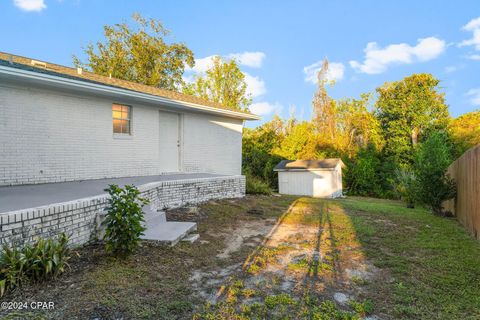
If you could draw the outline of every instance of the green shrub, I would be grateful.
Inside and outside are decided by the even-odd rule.
[[[345,181],[348,188],[348,193],[352,195],[371,196],[375,196],[377,197],[382,196],[382,191],[381,176],[379,173],[382,164],[379,153],[377,152],[376,148],[373,144],[369,144],[366,148],[360,149],[356,157],[353,161],[347,161],[347,164],[345,172]]]
[[[443,215],[443,201],[454,198],[456,194],[456,186],[454,181],[446,173],[448,167],[452,161],[452,149],[447,135],[443,132],[433,132],[425,142],[416,150],[414,167],[418,188],[418,196],[420,201],[430,207],[434,214]]]
[[[272,191],[270,187],[267,183],[260,179],[256,177],[251,175],[247,175],[246,178],[246,193],[249,194],[260,194],[269,195],[273,192]]]
[[[262,180],[275,190],[278,186],[278,174],[272,170],[283,158],[273,152],[273,149],[279,146],[280,141],[282,140],[280,128],[283,126],[283,120],[279,119],[276,119],[262,126],[252,129],[245,128],[242,146],[242,172],[246,175],[252,175]]]
[[[142,207],[150,202],[147,199],[141,198],[139,190],[135,186],[126,185],[123,189],[115,185],[109,185],[109,188],[105,189],[110,195],[106,218],[103,224],[106,228],[104,239],[106,243],[106,250],[118,255],[126,255],[135,251],[139,244],[140,237],[146,229],[142,224],[144,221]]]
[[[408,208],[414,208],[418,195],[418,188],[416,179],[414,174],[412,170],[406,169],[401,169],[396,172],[397,179],[395,187],[396,192],[400,195],[401,200],[405,202]]]
[[[5,244],[2,247],[2,251],[0,254],[0,297],[4,294],[7,289],[12,289],[21,285],[27,282],[37,282],[56,277],[64,272],[70,258],[70,252],[67,245],[68,241],[68,237],[63,233],[56,238],[41,239],[32,245],[26,245],[22,248],[10,247]]]

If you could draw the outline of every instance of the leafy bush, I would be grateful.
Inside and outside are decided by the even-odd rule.
[[[348,187],[348,193],[353,195],[372,196],[381,196],[382,192],[382,187],[380,179],[379,171],[381,167],[381,162],[380,157],[374,145],[370,144],[365,148],[359,151],[355,160],[351,161],[347,161],[347,166],[345,173],[346,183]]]
[[[266,182],[271,188],[276,189],[278,186],[278,178],[277,173],[272,170],[283,158],[273,153],[273,149],[281,139],[278,133],[273,128],[260,127],[254,130],[250,129],[245,129],[242,146],[242,155],[243,159],[242,164],[242,168],[243,174],[250,176],[254,176]]]
[[[67,246],[68,237],[63,233],[55,239],[41,239],[32,245],[26,245],[22,248],[10,247],[5,244],[2,247],[2,251],[0,254],[0,296],[2,296],[7,289],[12,289],[21,285],[26,282],[37,282],[51,278],[55,278],[59,275],[64,272],[70,258],[70,253]]]
[[[414,164],[416,178],[418,185],[418,192],[419,200],[425,204],[431,207],[434,214],[443,214],[443,208],[442,203],[446,200],[454,198],[456,194],[456,186],[454,181],[446,173],[448,167],[452,161],[452,149],[447,135],[443,132],[433,132],[428,139],[420,146],[415,155],[415,166]]]
[[[106,218],[103,223],[106,227],[104,239],[106,243],[106,250],[115,254],[124,255],[131,253],[138,247],[140,237],[146,229],[142,224],[144,221],[142,207],[150,202],[146,199],[139,197],[140,193],[136,187],[127,185],[123,189],[117,186],[112,184],[106,190],[110,195]]]
[[[270,187],[267,183],[260,179],[256,177],[251,175],[247,175],[246,178],[246,193],[249,194],[262,194],[269,195],[273,192],[272,191]]]

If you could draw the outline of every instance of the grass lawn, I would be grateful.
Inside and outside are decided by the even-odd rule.
[[[480,243],[468,235],[454,219],[435,217],[422,208],[408,209],[398,202],[354,197],[338,200],[326,200],[280,196],[250,196],[243,199],[211,201],[195,209],[180,209],[168,212],[170,218],[198,221],[200,240],[193,244],[182,243],[171,249],[145,244],[135,255],[121,261],[105,254],[101,246],[93,245],[81,248],[71,262],[72,269],[55,281],[23,287],[3,297],[1,301],[54,301],[56,309],[48,311],[23,311],[19,313],[0,313],[0,317],[42,319],[242,319],[375,319],[480,319]]]

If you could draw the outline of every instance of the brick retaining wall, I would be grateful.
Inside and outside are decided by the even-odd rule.
[[[20,245],[33,242],[40,237],[46,238],[55,236],[63,232],[70,236],[70,245],[75,246],[84,244],[97,238],[97,228],[105,212],[108,196],[104,194],[98,196],[45,206],[4,213],[0,214],[1,224],[0,238],[3,243]],[[245,176],[225,176],[219,177],[165,181],[149,183],[138,187],[143,196],[150,200],[150,206],[156,210],[200,203],[211,199],[234,198],[243,197],[245,193]]]

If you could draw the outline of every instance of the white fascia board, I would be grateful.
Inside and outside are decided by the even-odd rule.
[[[181,101],[148,94],[107,85],[73,79],[41,73],[10,67],[0,66],[0,75],[4,75],[20,79],[36,82],[40,82],[61,87],[67,87],[81,91],[108,94],[138,99],[151,103],[158,103],[172,107],[181,108],[185,108],[202,112],[217,114],[229,117],[246,120],[260,120],[261,117],[234,111],[201,105],[199,104]]]

